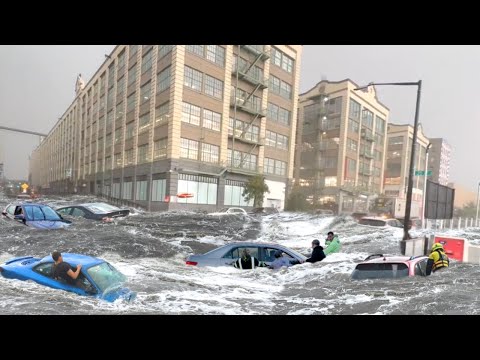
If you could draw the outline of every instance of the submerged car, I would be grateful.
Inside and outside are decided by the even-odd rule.
[[[386,226],[394,227],[403,228],[403,224],[398,220],[393,218],[373,217],[362,217],[358,222],[358,224],[379,227],[388,227]]]
[[[104,222],[111,222],[115,218],[128,216],[131,210],[127,209],[121,209],[115,206],[110,205],[105,203],[87,203],[83,204],[79,204],[60,207],[55,210],[62,215],[67,215],[77,217],[83,217],[89,219],[100,220]]]
[[[0,274],[6,278],[24,280],[32,280],[40,284],[54,288],[73,292],[80,295],[97,297],[112,302],[120,298],[130,301],[136,297],[136,293],[132,292],[127,288],[123,287],[126,277],[106,261],[94,257],[78,254],[63,253],[62,256],[64,261],[68,263],[75,269],[77,264],[81,264],[82,268],[76,282],[76,286],[69,284],[62,279],[53,279],[53,272],[54,261],[50,254],[42,259],[30,256],[13,258],[0,265]]]
[[[31,203],[13,203],[8,205],[2,213],[6,217],[28,226],[40,229],[58,229],[65,228],[71,225],[71,221],[63,219],[59,214],[48,205]]]
[[[214,215],[218,216],[227,215],[247,215],[247,213],[243,208],[235,207],[231,207],[229,208],[224,208],[220,210],[217,212],[209,213],[209,215]]]
[[[186,265],[205,266],[225,266],[232,265],[239,257],[240,259],[243,250],[248,249],[251,256],[252,256],[268,265],[275,260],[274,254],[278,249],[282,252],[284,257],[287,257],[291,264],[297,264],[305,262],[307,258],[303,255],[295,251],[281,245],[275,244],[260,243],[240,242],[236,242],[225,245],[200,255],[190,255],[186,260]]]
[[[426,268],[428,257],[423,255],[414,257],[402,256],[385,256],[381,254],[375,254],[369,256],[362,262],[357,265],[352,273],[352,279],[358,280],[363,279],[399,278],[419,275],[420,276],[426,276]]]

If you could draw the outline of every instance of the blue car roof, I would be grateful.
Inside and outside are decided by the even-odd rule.
[[[70,263],[71,265],[75,265],[80,264],[83,266],[88,267],[96,265],[104,262],[105,261],[95,257],[85,255],[69,253],[62,253],[63,261]],[[41,262],[50,262],[53,260],[50,254],[41,260]]]

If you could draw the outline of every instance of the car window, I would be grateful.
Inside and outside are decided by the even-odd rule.
[[[229,253],[231,253],[231,258],[236,259],[236,258],[240,258],[242,254],[244,249],[246,249],[249,251],[250,255],[258,259],[259,259],[259,251],[258,247],[236,247],[238,248],[233,248],[230,252],[225,255],[224,257],[230,258],[230,257]]]
[[[15,207],[16,206],[11,205],[13,206],[9,206],[6,211],[7,211],[7,213],[13,216],[14,215]]]
[[[92,278],[95,283],[100,289],[102,293],[109,288],[116,286],[126,281],[126,277],[118,271],[111,265],[105,262],[91,267],[86,271]]]
[[[264,248],[260,248],[262,257],[258,260],[269,262],[271,262],[275,260],[275,256],[274,255],[276,251],[280,250],[281,249],[271,248],[266,247]],[[281,250],[283,255],[283,257],[285,257],[289,259],[294,259],[291,255]]]
[[[57,212],[61,214],[62,215],[69,215],[72,208],[68,207],[70,208],[66,208],[57,210]]]
[[[352,274],[352,279],[370,279],[389,278],[393,278],[408,277],[409,273],[408,266],[403,263],[365,263],[363,264],[358,264]]]
[[[85,212],[81,209],[77,208],[73,208],[73,210],[72,215],[75,216],[79,216],[81,217],[85,215]]]
[[[428,259],[422,259],[421,261],[417,262],[417,264],[415,266],[415,275],[426,276],[426,268]]]
[[[53,267],[54,263],[52,262],[48,263],[43,263],[38,265],[33,268],[34,271],[42,275],[49,277],[53,277]]]
[[[45,217],[41,209],[37,206],[33,207],[25,207],[29,220],[44,220],[45,218]]]
[[[42,206],[40,210],[43,212],[45,221],[46,220],[50,220],[54,221],[56,220],[60,220],[60,218],[56,212],[51,208],[47,206]]]

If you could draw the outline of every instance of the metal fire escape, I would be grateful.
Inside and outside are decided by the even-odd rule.
[[[259,66],[266,61],[269,57],[264,45],[237,45],[237,55],[236,62],[232,70],[232,74],[235,78],[230,105],[233,110],[233,127],[229,125],[229,132],[228,136],[232,139],[232,153],[231,162],[228,164],[234,172],[252,172],[252,170],[243,168],[246,158],[250,156],[257,147],[264,145],[259,132],[256,140],[253,135],[246,136],[255,121],[266,116],[266,108],[262,108],[263,90],[268,87],[268,80],[264,75],[264,70]],[[239,141],[251,145],[250,149],[248,153],[242,153],[238,165],[235,160],[235,141]],[[237,111],[241,111],[250,115],[250,121],[245,123],[238,121],[243,126],[237,127]],[[242,90],[239,86],[240,80],[248,83],[253,86],[253,90],[249,91]]]

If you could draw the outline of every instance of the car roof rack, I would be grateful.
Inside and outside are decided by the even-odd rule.
[[[370,255],[366,258],[365,257],[364,261],[370,260],[376,258],[382,257],[385,255],[381,254],[374,254]]]

